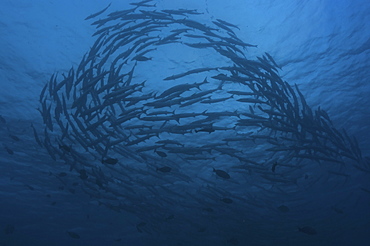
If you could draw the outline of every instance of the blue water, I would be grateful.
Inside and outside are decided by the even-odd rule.
[[[292,157],[285,153],[266,150],[274,146],[282,147],[286,135],[266,130],[259,131],[255,126],[232,128],[241,117],[233,116],[212,120],[215,126],[222,128],[208,133],[205,127],[192,127],[191,122],[200,119],[210,112],[250,112],[249,106],[258,111],[257,104],[241,104],[239,95],[231,97],[227,91],[245,91],[245,86],[235,83],[226,83],[206,99],[228,98],[216,103],[197,102],[186,107],[161,107],[154,109],[144,105],[171,87],[180,83],[201,83],[206,77],[209,82],[172,99],[179,100],[196,93],[217,88],[221,81],[211,77],[229,72],[221,69],[191,74],[180,79],[168,80],[163,78],[200,68],[234,66],[230,61],[210,48],[191,48],[186,43],[201,43],[208,39],[185,37],[156,47],[144,56],[152,60],[134,62],[130,60],[122,67],[122,73],[128,73],[134,67],[133,85],[146,81],[142,91],[136,92],[135,97],[150,95],[133,106],[143,111],[141,116],[124,124],[123,129],[143,124],[159,131],[153,136],[136,144],[131,142],[144,135],[146,128],[120,131],[100,125],[97,129],[105,138],[94,143],[87,151],[77,139],[77,131],[61,129],[54,114],[58,110],[56,96],[47,89],[44,98],[53,116],[45,121],[40,94],[55,72],[59,83],[72,67],[77,71],[81,61],[99,36],[92,36],[98,29],[90,24],[113,12],[130,9],[135,6],[114,0],[106,11],[98,17],[84,20],[87,16],[106,8],[111,1],[50,1],[2,0],[0,11],[0,136],[0,230],[0,245],[264,245],[370,245],[370,165],[366,156],[370,156],[369,128],[370,116],[369,56],[370,46],[370,2],[362,0],[350,1],[271,1],[238,0],[227,2],[218,0],[186,1],[154,0],[134,11],[144,10],[155,14],[161,10],[189,9],[201,14],[187,15],[189,19],[214,27],[218,19],[238,26],[231,28],[239,39],[256,47],[241,48],[247,60],[257,61],[268,52],[280,68],[276,73],[294,89],[296,84],[312,110],[323,109],[329,115],[334,128],[341,132],[344,128],[351,140],[339,151],[330,133],[322,142],[325,155],[334,147],[333,161],[315,160],[317,152],[308,158]],[[178,120],[163,121],[145,120],[149,113],[161,110],[185,114],[200,114],[193,117],[182,117]],[[180,23],[156,27],[154,38],[170,35],[172,30],[187,27],[181,22],[186,16],[174,15]],[[72,118],[74,97],[72,92],[65,106],[71,119],[61,118],[62,124],[79,121]],[[118,112],[100,111],[99,117],[107,117],[112,124],[120,109],[115,102],[109,102]],[[342,152],[357,153],[353,138],[357,139],[362,158],[359,162],[347,157]],[[267,136],[272,137],[240,142],[226,139],[238,137]],[[90,99],[77,103],[77,108],[85,110],[97,103]],[[172,140],[183,144],[155,147],[160,140]],[[175,133],[172,125],[190,128],[191,132]],[[213,36],[192,28],[184,34]],[[304,143],[316,147],[317,139],[313,138]],[[58,92],[59,98],[66,97],[65,87]],[[230,177],[214,172],[213,168],[227,172]],[[111,157],[119,163],[101,163]],[[125,137],[122,145],[109,145]],[[41,140],[41,147],[34,136],[34,129]],[[79,94],[81,84],[71,88]],[[243,158],[259,164],[244,164]],[[170,172],[161,172],[162,167],[171,167]],[[133,41],[115,53],[131,47]],[[238,151],[236,156],[229,152],[231,148]],[[88,178],[83,177],[81,170],[86,170]],[[289,148],[297,148],[297,142],[293,142]],[[114,25],[125,21],[115,19]],[[311,124],[298,127],[310,129]],[[138,39],[149,35],[139,34]],[[138,20],[128,25],[139,24]]]

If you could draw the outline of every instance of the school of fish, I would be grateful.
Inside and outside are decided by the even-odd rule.
[[[305,201],[301,189],[313,186],[321,181],[308,171],[311,165],[324,165],[330,169],[329,174],[338,177],[348,177],[341,167],[349,165],[359,171],[370,172],[370,159],[362,156],[358,142],[343,130],[337,130],[325,110],[318,108],[314,110],[307,103],[297,85],[291,86],[279,76],[280,68],[271,55],[267,53],[255,59],[249,57],[248,50],[258,47],[240,40],[235,33],[239,27],[221,19],[204,22],[199,20],[203,15],[196,10],[188,9],[159,10],[151,0],[145,0],[131,5],[131,9],[106,13],[108,7],[86,18],[93,21],[95,42],[77,66],[62,74],[55,73],[40,93],[40,111],[45,127],[42,132],[33,128],[36,141],[45,148],[53,159],[64,161],[76,178],[83,183],[84,191],[109,209],[132,213],[141,218],[136,227],[139,232],[153,233],[157,231],[166,232],[188,226],[200,233],[214,229],[229,235],[229,243],[235,241],[235,233],[242,227],[257,231],[256,224],[265,213],[264,208],[273,213],[290,213],[298,200]],[[175,58],[177,50],[181,54],[213,54],[207,66],[200,62],[193,67],[180,62],[187,57],[178,57],[176,69],[167,70],[162,64],[172,63],[163,54],[168,53]],[[316,229],[298,223],[293,229],[311,235],[316,234]],[[264,240],[264,233],[256,234],[259,240]],[[221,225],[226,221],[228,225],[227,229]]]

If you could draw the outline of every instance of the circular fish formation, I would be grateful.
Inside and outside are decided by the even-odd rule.
[[[334,166],[332,174],[342,175],[335,168],[343,166],[350,160],[357,169],[370,171],[369,158],[363,158],[356,139],[349,137],[345,131],[338,131],[333,125],[327,113],[320,108],[313,111],[296,85],[291,86],[279,76],[279,66],[268,53],[254,59],[249,56],[247,50],[258,47],[240,40],[235,33],[237,26],[220,19],[205,24],[199,20],[203,15],[195,10],[183,9],[159,10],[147,1],[142,1],[130,9],[112,12],[94,22],[96,41],[84,56],[77,68],[71,68],[67,74],[54,74],[42,90],[40,97],[40,111],[46,127],[42,139],[34,133],[39,144],[45,147],[54,160],[63,159],[84,183],[86,192],[112,210],[134,213],[143,220],[138,225],[138,231],[151,233],[157,229],[154,225],[161,224],[162,231],[171,231],[171,220],[165,218],[181,219],[180,227],[190,225],[199,228],[221,227],[224,233],[241,230],[237,214],[243,214],[247,219],[243,226],[255,227],[255,223],[264,212],[260,207],[269,207],[273,210],[289,211],[289,200],[284,191],[294,194],[294,200],[301,198],[300,189],[313,185],[316,181],[306,177],[306,162],[326,163],[329,167]],[[284,206],[271,206],[267,201],[271,194],[284,195]],[[315,230],[302,227],[300,231],[310,234]],[[230,222],[227,229],[222,226],[225,220]],[[89,17],[101,16],[105,10]]]

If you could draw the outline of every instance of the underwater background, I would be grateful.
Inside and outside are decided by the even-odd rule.
[[[159,0],[135,2],[123,1],[44,1],[0,0],[0,86],[0,174],[0,245],[274,245],[370,245],[370,128],[370,68],[370,2],[362,0],[348,1],[281,1]]]

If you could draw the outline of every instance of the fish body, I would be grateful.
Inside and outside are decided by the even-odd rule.
[[[9,224],[7,225],[6,226],[4,230],[4,234],[9,235],[14,233],[15,229],[15,227],[13,225]]]
[[[278,163],[276,161],[272,166],[272,172],[275,172],[276,167]]]
[[[172,169],[170,167],[166,166],[158,168],[157,167],[156,171],[161,171],[159,172],[167,173],[171,171]]]
[[[159,156],[165,158],[163,157],[167,157],[167,154],[165,152],[161,151],[155,151]]]
[[[221,201],[227,204],[229,204],[233,203],[233,200],[229,198],[224,198],[220,199]]]
[[[102,164],[105,164],[114,165],[118,163],[118,159],[114,158],[109,158],[111,157],[103,159],[102,160]]]
[[[316,235],[317,233],[317,232],[313,227],[307,226],[303,226],[305,227],[298,227],[299,232],[306,233],[304,234],[311,235]]]
[[[80,237],[77,233],[69,231],[67,231],[68,234],[71,238],[76,239],[80,239]]]
[[[288,207],[284,205],[282,205],[278,207],[279,211],[283,212],[284,213],[289,212],[290,211]]]
[[[213,168],[213,172],[215,172],[217,176],[218,176],[224,179],[230,179],[230,175],[226,172],[225,171]]]
[[[103,13],[104,12],[110,7],[111,3],[107,6],[107,7],[101,10],[96,13],[92,14],[85,18],[85,20],[91,19]]]

